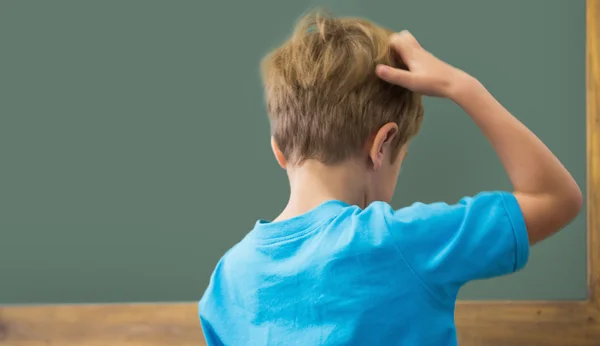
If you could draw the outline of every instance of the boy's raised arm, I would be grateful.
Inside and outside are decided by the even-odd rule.
[[[462,108],[475,122],[490,142],[498,155],[513,185],[515,196],[523,213],[531,245],[558,231],[576,217],[582,207],[583,201],[580,189],[573,178],[560,162],[535,134],[507,111],[477,80],[466,73],[443,62],[421,47],[413,36],[405,31],[392,37],[392,45],[408,67],[408,70],[395,69],[387,66],[377,66],[377,74],[384,80],[426,95],[449,98]]]

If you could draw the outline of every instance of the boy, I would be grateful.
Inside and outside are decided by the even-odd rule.
[[[310,15],[301,20],[291,38],[263,60],[263,73],[267,106],[272,129],[272,149],[279,164],[286,170],[292,187],[288,205],[273,222],[259,221],[244,239],[223,256],[199,305],[200,321],[209,345],[457,345],[453,316],[456,297],[461,286],[469,281],[507,274],[521,269],[527,263],[529,246],[560,230],[578,214],[582,205],[582,194],[575,181],[543,143],[495,100],[477,80],[462,71],[444,63],[422,48],[408,31],[396,34],[360,19],[338,19],[321,15]],[[416,135],[423,115],[420,95],[450,98],[468,114],[492,144],[514,186],[514,192],[484,192],[453,205],[442,203],[416,204],[395,211],[389,204],[409,141]]]

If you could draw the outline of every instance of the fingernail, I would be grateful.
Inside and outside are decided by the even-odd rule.
[[[378,73],[383,75],[384,74],[385,74],[389,71],[389,67],[388,67],[384,65],[378,65],[377,67],[377,71]]]

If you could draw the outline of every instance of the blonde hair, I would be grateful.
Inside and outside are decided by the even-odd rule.
[[[326,164],[335,164],[360,154],[367,139],[388,122],[395,122],[400,127],[394,141],[395,153],[418,132],[423,116],[421,96],[401,87],[384,82],[375,75],[375,66],[380,63],[406,69],[400,58],[392,50],[388,42],[392,32],[366,20],[353,18],[335,18],[321,12],[313,12],[300,19],[291,37],[263,59],[261,68],[272,136],[288,162],[299,164],[308,159],[315,159]]]

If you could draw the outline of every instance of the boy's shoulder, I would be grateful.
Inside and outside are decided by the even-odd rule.
[[[363,208],[334,201],[292,220],[272,223],[258,222],[253,230],[221,259],[213,275],[224,285],[238,281],[249,282],[265,273],[283,273],[285,277],[293,277],[317,268],[355,272],[360,269],[387,275],[398,275],[398,271],[413,274],[439,301],[448,301],[448,297],[454,297],[462,284],[472,280],[504,275],[519,270],[528,262],[529,246],[524,219],[514,195],[504,192],[488,192],[465,198],[454,204],[442,203],[414,203],[404,208],[396,209],[384,202],[375,202]],[[344,269],[340,269],[333,264],[341,265]]]
[[[260,220],[256,222],[253,228],[244,239],[245,243],[250,242],[257,244],[273,244],[281,242],[290,242],[297,238],[304,238],[318,232],[325,233],[332,230],[337,234],[357,232],[389,234],[395,237],[405,237],[415,233],[422,236],[425,229],[429,229],[439,232],[443,230],[456,230],[473,225],[506,218],[508,219],[521,217],[517,204],[513,195],[507,192],[495,191],[480,193],[471,197],[464,197],[454,204],[443,202],[435,202],[431,203],[415,202],[407,206],[396,209],[387,202],[379,201],[372,202],[364,208],[336,200],[327,201],[304,214],[283,221],[271,222]],[[466,218],[470,220],[469,224],[465,225]]]

